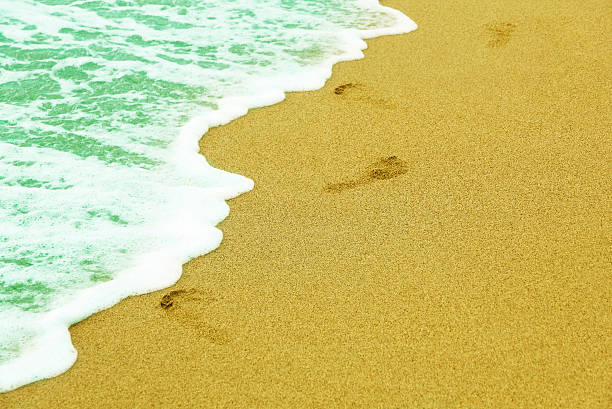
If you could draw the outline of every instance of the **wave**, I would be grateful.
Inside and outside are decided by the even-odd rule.
[[[185,0],[180,2],[112,0],[104,3],[75,0],[0,0],[0,132],[0,392],[5,392],[34,381],[62,374],[75,362],[77,353],[70,340],[69,326],[130,296],[167,288],[179,279],[184,262],[217,248],[223,235],[215,226],[230,212],[225,201],[253,188],[251,179],[213,168],[199,152],[198,140],[212,127],[223,125],[255,108],[282,102],[286,92],[315,90],[323,86],[336,62],[363,58],[366,38],[410,32],[417,27],[407,16],[369,0],[246,0],[205,2]]]

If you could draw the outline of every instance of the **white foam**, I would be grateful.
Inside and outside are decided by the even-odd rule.
[[[110,307],[126,297],[162,289],[174,284],[180,277],[182,264],[192,258],[215,249],[221,241],[222,233],[213,226],[227,216],[229,209],[225,201],[253,188],[253,182],[249,179],[212,168],[199,153],[198,141],[209,128],[225,124],[247,113],[249,109],[274,104],[283,100],[286,92],[315,90],[322,87],[331,74],[333,63],[363,58],[362,50],[367,46],[363,39],[384,35],[406,33],[417,28],[415,23],[399,12],[379,5],[376,0],[361,0],[361,4],[394,17],[397,23],[391,27],[368,30],[346,29],[340,33],[339,53],[327,58],[318,65],[303,70],[298,81],[294,73],[283,76],[276,72],[258,77],[257,86],[248,90],[248,94],[229,96],[219,101],[217,110],[196,115],[182,128],[171,148],[171,163],[180,163],[185,176],[197,179],[204,175],[214,175],[213,179],[223,181],[213,186],[176,186],[173,196],[181,214],[172,213],[173,203],[167,203],[164,208],[167,212],[161,225],[147,227],[159,231],[165,242],[161,249],[151,254],[142,255],[136,259],[113,280],[79,291],[66,304],[58,305],[50,312],[39,314],[19,313],[19,322],[11,323],[2,322],[1,330],[8,331],[19,326],[24,333],[34,333],[36,342],[21,351],[20,356],[0,367],[0,392],[5,392],[34,381],[55,376],[65,371],[76,361],[77,353],[70,341],[69,326],[103,309]],[[70,158],[65,166],[100,166],[95,159],[80,159]],[[52,153],[44,148],[29,148],[42,152],[42,156],[52,154],[67,155],[63,153]],[[111,177],[130,177],[119,170]],[[70,194],[58,190],[57,195]],[[112,241],[112,230],[108,238]],[[204,202],[206,209],[201,209]]]

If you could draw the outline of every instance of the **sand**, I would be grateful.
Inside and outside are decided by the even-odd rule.
[[[0,396],[0,408],[606,408],[612,405],[610,359],[610,180],[611,10],[609,1],[563,1],[389,0],[384,3],[402,10],[420,25],[415,33],[370,40],[365,60],[338,64],[325,88],[314,92],[292,94],[281,104],[252,111],[247,116],[207,133],[200,146],[212,164],[254,178],[256,189],[230,202],[231,214],[220,226],[226,236],[219,249],[185,265],[183,278],[171,289],[129,299],[74,326],[71,331],[80,358],[68,373]]]

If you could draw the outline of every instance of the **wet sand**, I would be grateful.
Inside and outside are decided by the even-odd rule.
[[[213,165],[253,178],[256,189],[230,202],[231,214],[220,226],[226,236],[219,249],[185,265],[183,278],[171,289],[129,299],[74,326],[71,331],[79,357],[71,371],[0,396],[0,408],[607,408],[612,404],[610,360],[610,182],[611,8],[609,2],[422,0],[387,0],[385,4],[400,9],[420,25],[415,33],[369,40],[365,60],[338,64],[326,87],[316,92],[290,94],[284,103],[250,112],[247,116],[209,132],[201,143],[202,151]]]

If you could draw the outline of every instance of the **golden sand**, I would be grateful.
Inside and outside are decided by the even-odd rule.
[[[384,3],[403,11],[421,26],[415,33],[370,40],[365,61],[338,64],[328,85],[316,92],[290,94],[285,102],[255,111],[206,135],[200,147],[212,164],[254,178],[256,189],[230,202],[232,215],[220,225],[226,236],[219,250],[188,263],[179,284],[164,291],[129,299],[72,327],[79,360],[66,374],[0,396],[0,408],[518,408],[608,408],[612,403],[610,296],[610,184],[611,7],[609,1],[563,1],[389,0]]]

